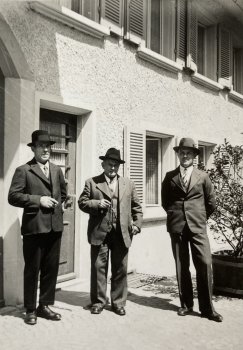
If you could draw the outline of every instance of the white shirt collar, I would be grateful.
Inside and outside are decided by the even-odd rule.
[[[49,171],[49,161],[48,161],[44,164],[37,161],[36,160],[37,163],[40,167],[42,170],[44,167],[45,166]]]
[[[111,179],[104,174],[106,180],[109,185],[111,183]],[[117,181],[117,175],[112,179],[112,183],[116,183]]]
[[[190,165],[187,169],[186,167],[187,171],[187,177],[189,178],[191,175],[194,167],[193,166],[192,164],[191,167]],[[185,168],[180,165],[180,170],[181,176],[184,172]]]

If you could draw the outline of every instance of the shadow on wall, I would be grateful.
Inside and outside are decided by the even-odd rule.
[[[17,305],[23,303],[23,273],[24,263],[22,249],[22,239],[20,231],[20,222],[17,218],[11,225],[8,229],[4,237],[4,267],[3,271],[4,279],[4,297],[6,305]],[[6,252],[12,252],[7,257]],[[11,216],[13,211],[9,210]]]

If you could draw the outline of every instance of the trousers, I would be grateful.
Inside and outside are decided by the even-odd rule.
[[[24,304],[25,308],[34,310],[36,308],[38,283],[38,279],[40,275],[40,285],[39,304],[44,305],[53,305],[55,298],[55,290],[58,272],[61,240],[62,232],[51,232],[48,233],[28,235],[23,236],[23,253],[25,265],[24,268]]]

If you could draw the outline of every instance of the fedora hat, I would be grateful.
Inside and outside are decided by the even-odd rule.
[[[51,140],[50,137],[49,133],[45,130],[35,130],[32,134],[32,142],[31,142],[26,145],[30,147],[33,146],[37,143],[49,143],[51,145],[55,144],[56,142]]]
[[[193,139],[189,138],[182,138],[179,143],[179,146],[177,146],[173,147],[174,151],[178,152],[180,150],[178,149],[187,148],[191,149],[198,155],[200,152],[201,151],[197,148],[195,143]]]
[[[109,148],[106,153],[105,156],[101,156],[98,158],[102,160],[109,159],[116,161],[120,164],[124,164],[125,162],[125,161],[121,159],[120,154],[120,150],[119,150],[115,148]]]

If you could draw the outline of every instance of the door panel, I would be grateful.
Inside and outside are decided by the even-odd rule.
[[[77,117],[69,114],[40,108],[40,128],[49,131],[52,140],[57,142],[52,146],[51,159],[52,162],[60,166],[64,175],[67,187],[68,199],[66,202],[66,208],[63,216],[64,222],[64,229],[62,239],[59,269],[59,277],[74,272],[74,259],[75,237],[75,220],[76,198],[75,187],[76,189],[76,145],[77,123]]]

